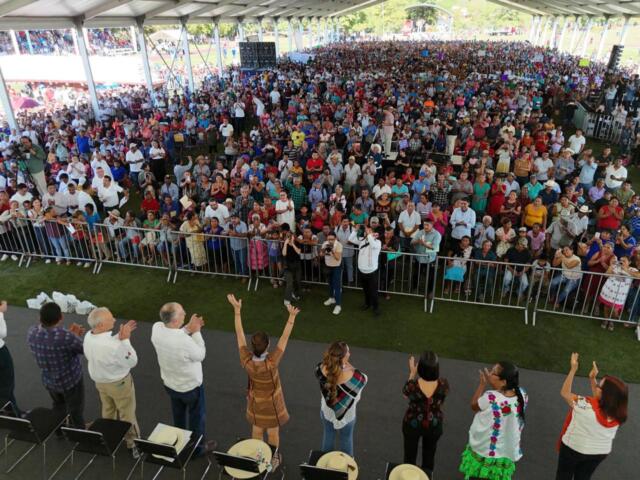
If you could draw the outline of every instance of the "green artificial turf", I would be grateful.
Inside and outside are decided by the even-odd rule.
[[[512,360],[522,367],[548,371],[563,372],[567,371],[570,352],[577,351],[582,355],[585,375],[591,359],[597,360],[601,371],[619,376],[630,382],[640,382],[640,345],[631,330],[618,328],[612,333],[601,330],[597,321],[561,315],[539,315],[536,327],[523,325],[523,312],[496,308],[437,302],[433,314],[424,313],[422,299],[394,295],[388,302],[381,298],[382,315],[377,318],[359,309],[363,299],[361,291],[345,291],[342,315],[334,316],[322,303],[326,297],[326,289],[316,286],[299,304],[302,310],[293,333],[293,338],[326,343],[340,338],[356,346],[416,353],[427,348],[435,350],[443,357],[480,361],[489,363],[504,359]],[[13,304],[26,306],[26,299],[35,296],[41,291],[50,293],[54,290],[75,294],[80,300],[88,300],[99,306],[107,306],[120,318],[142,321],[157,321],[159,306],[168,301],[177,301],[183,304],[188,313],[198,313],[204,316],[208,329],[233,330],[232,311],[225,298],[229,291],[243,299],[243,317],[247,331],[264,330],[273,335],[279,335],[286,319],[286,312],[282,302],[282,289],[275,289],[266,281],[262,281],[257,291],[246,292],[246,286],[236,279],[180,274],[176,284],[166,284],[166,272],[140,268],[105,265],[98,276],[75,266],[35,263],[29,268],[20,268],[10,261],[0,264],[0,277],[3,287],[1,296]]]

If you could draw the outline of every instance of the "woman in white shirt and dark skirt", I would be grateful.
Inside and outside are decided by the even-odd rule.
[[[619,426],[627,420],[628,388],[620,379],[606,375],[599,383],[597,379],[598,369],[594,360],[589,376],[592,393],[592,397],[584,397],[572,393],[573,380],[579,365],[579,353],[572,353],[570,370],[562,387],[561,394],[571,409],[565,421],[559,442],[559,457],[556,475],[556,480],[589,480],[596,469],[611,451],[613,442]]]

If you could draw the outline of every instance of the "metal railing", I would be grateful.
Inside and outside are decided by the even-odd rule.
[[[584,271],[564,271],[560,269],[459,257],[433,256],[401,251],[383,250],[378,261],[378,291],[385,296],[400,295],[423,299],[425,312],[433,313],[437,302],[461,303],[522,311],[526,325],[532,312],[532,326],[536,325],[539,314],[578,316],[601,321],[605,327],[616,322],[635,326],[640,318],[640,273],[630,269],[625,272],[617,265],[612,273]],[[73,263],[86,268],[93,267],[93,274],[99,274],[104,264],[110,264],[166,270],[166,281],[176,283],[179,273],[241,278],[249,289],[258,290],[262,280],[277,288],[285,283],[287,268],[282,255],[283,241],[274,238],[252,237],[234,237],[176,230],[172,227],[145,228],[126,226],[119,223],[102,223],[91,226],[81,220],[33,220],[25,218],[11,218],[0,223],[0,255],[5,261],[13,255],[19,266],[27,268],[35,261]],[[327,285],[329,278],[322,245],[312,240],[298,241],[302,253],[300,263],[300,281],[308,285]],[[345,245],[341,264],[342,289],[361,289],[361,281],[358,271],[358,249]]]

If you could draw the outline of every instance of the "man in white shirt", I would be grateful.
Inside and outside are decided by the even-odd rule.
[[[460,207],[454,209],[450,220],[450,224],[452,227],[451,237],[458,240],[462,239],[465,235],[471,238],[471,229],[475,226],[476,220],[475,211],[470,208],[467,200],[462,200],[460,203]]]
[[[583,130],[577,129],[574,135],[571,135],[568,140],[569,148],[573,151],[575,156],[579,155],[582,151],[586,143],[586,139],[582,133]]]
[[[131,143],[130,148],[125,157],[125,161],[129,167],[130,176],[132,185],[138,185],[138,180],[139,174],[142,170],[142,165],[144,162],[144,156],[135,143]]]
[[[373,188],[373,191],[374,197],[377,201],[382,195],[382,194],[387,193],[390,197],[392,193],[391,186],[387,185],[383,176],[381,176],[378,181],[378,185],[377,183]]]
[[[136,327],[136,322],[132,320],[120,326],[117,334],[111,334],[115,325],[115,320],[111,312],[106,308],[96,308],[89,314],[87,321],[91,329],[84,337],[83,346],[84,354],[88,362],[88,370],[90,377],[94,381],[100,397],[102,408],[101,418],[119,420],[131,423],[131,428],[125,436],[125,443],[135,459],[139,458],[139,453],[136,448],[133,440],[139,437],[139,429],[136,417],[136,399],[134,385],[130,370],[137,365],[138,360],[136,352],[130,342],[131,333]]]
[[[348,241],[359,248],[358,261],[358,270],[360,271],[362,280],[362,287],[365,299],[365,303],[362,308],[364,311],[372,307],[374,316],[379,316],[378,291],[378,260],[381,249],[381,242],[377,238],[377,234],[369,227],[365,227],[364,236],[360,238],[358,231],[354,231]]]
[[[548,170],[554,166],[554,162],[549,158],[549,152],[544,152],[541,157],[537,157],[534,162],[534,166],[536,171],[536,177],[539,181],[544,182],[548,179]]]
[[[623,182],[627,179],[628,173],[626,168],[622,166],[620,158],[616,158],[613,163],[614,164],[608,166],[605,171],[605,185],[608,191],[614,192],[620,188]]]
[[[227,224],[230,216],[230,214],[227,208],[224,204],[219,204],[215,198],[211,198],[208,205],[205,210],[205,219],[217,218],[220,225],[224,228]]]
[[[398,218],[398,224],[402,246],[404,251],[410,251],[412,237],[418,229],[421,223],[421,217],[415,209],[415,205],[413,202],[409,202],[406,209],[402,211]]]
[[[23,206],[25,201],[33,201],[33,196],[28,190],[28,186],[22,182],[17,185],[17,191],[11,196],[10,200],[11,202],[16,201],[18,204],[19,211],[26,216],[26,211]]]
[[[156,351],[162,379],[165,389],[171,400],[174,425],[179,428],[191,430],[195,438],[203,437],[203,442],[196,453],[200,455],[213,451],[216,445],[212,441],[205,442],[206,409],[203,379],[202,362],[206,355],[206,348],[201,333],[204,322],[203,318],[196,314],[192,315],[189,322],[185,325],[186,313],[180,303],[170,302],[160,308],[160,322],[156,322],[152,328],[151,341]]]
[[[110,176],[105,175],[103,179],[103,183],[102,187],[98,189],[98,198],[102,203],[105,210],[108,210],[119,207],[119,198],[118,194],[124,191],[117,183],[113,182]]]
[[[281,95],[278,89],[274,89],[270,92],[270,96],[271,102],[274,107],[280,105]]]
[[[234,132],[234,127],[227,121],[229,120],[225,118],[219,128],[219,130],[225,142]]]

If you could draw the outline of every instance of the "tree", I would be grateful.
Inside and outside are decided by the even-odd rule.
[[[406,12],[408,13],[407,18],[414,21],[424,20],[426,24],[431,25],[435,25],[437,21],[439,13],[436,8],[429,6],[420,7],[411,8]]]

